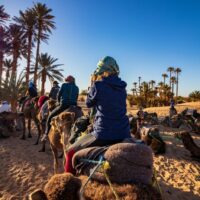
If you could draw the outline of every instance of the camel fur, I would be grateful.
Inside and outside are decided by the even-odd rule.
[[[45,186],[43,190],[39,189],[35,191],[29,195],[29,200],[111,200],[116,199],[109,185],[100,183],[96,181],[89,181],[85,188],[82,195],[80,193],[81,185],[83,186],[87,180],[88,177],[84,176],[81,176],[77,178],[73,176],[73,175],[69,173],[64,173],[66,174],[61,174],[55,175],[51,178]],[[161,196],[155,188],[151,186],[139,184],[138,185],[134,184],[124,184],[120,185],[116,184],[112,184],[116,192],[121,200],[150,200],[148,199],[155,200],[161,200]]]

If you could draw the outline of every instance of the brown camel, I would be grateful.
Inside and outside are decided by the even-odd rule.
[[[30,102],[25,102],[25,103],[22,110],[26,119],[28,119],[28,137],[30,138],[32,137],[31,132],[31,120],[33,120],[37,128],[38,132],[38,136],[36,141],[34,145],[36,145],[40,142],[39,141],[41,135],[41,131],[39,121],[37,117],[39,110],[38,105],[37,107],[37,102],[39,98],[40,97],[36,97],[30,100],[27,100]],[[21,139],[25,140],[26,139],[25,132],[24,132],[21,138]]]
[[[160,135],[159,130],[158,128],[154,127],[144,127],[146,126],[142,127],[139,131],[140,136],[141,140],[145,142],[145,144],[149,145],[152,149],[155,154],[160,154],[165,153],[165,147],[166,147],[165,143]]]
[[[81,187],[87,180],[87,176],[81,176],[78,178],[74,177],[71,173],[65,173],[63,174],[59,174],[52,176],[45,186],[43,190],[39,189],[33,192],[29,196],[29,200],[86,200],[109,200],[116,199],[109,185],[100,183],[96,181],[89,181],[82,195],[79,191]],[[130,184],[113,184],[114,189],[118,195],[120,200],[139,200],[143,199],[145,200],[149,199],[154,200],[162,200],[161,196],[157,190],[153,186]]]
[[[46,100],[48,101],[44,103],[47,104],[43,106],[47,106],[46,113],[41,113],[45,111],[40,110],[37,116],[38,120],[39,120],[40,128],[42,132],[42,136],[45,132],[46,126],[46,121],[49,115],[54,109],[56,106],[57,101],[53,99],[49,99],[51,100]],[[38,151],[41,152],[45,152],[45,147],[46,141],[43,141],[42,144],[42,148]]]
[[[182,139],[183,144],[185,148],[189,151],[190,151],[192,157],[197,158],[199,159],[200,157],[200,147],[196,145],[191,135],[187,132],[179,132],[181,133],[177,133],[175,136],[181,139]]]
[[[51,147],[54,159],[54,173],[57,173],[58,169],[58,150],[64,151],[68,142],[70,135],[70,131],[72,126],[76,119],[82,116],[83,114],[81,109],[79,108],[70,108],[66,110],[69,110],[71,112],[66,111],[62,112],[62,113],[52,119],[51,124],[51,128],[48,136],[49,136],[50,145]]]
[[[18,129],[19,125],[22,129],[23,133],[25,133],[25,119],[23,113],[19,113],[15,112],[16,113],[10,112],[2,112],[4,113],[0,113],[0,122],[1,130],[2,134],[1,132],[2,137],[8,135],[9,132],[13,132],[14,130],[15,122],[16,124]]]

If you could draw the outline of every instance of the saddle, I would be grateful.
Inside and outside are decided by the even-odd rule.
[[[83,149],[77,152],[73,157],[72,164],[78,174],[82,174],[90,176],[91,171],[97,166],[93,162],[89,162],[94,160],[98,161],[101,156],[103,156],[104,160],[108,162],[110,167],[105,171],[109,177],[111,182],[120,184],[133,183],[151,184],[153,173],[153,159],[152,152],[151,148],[144,144],[140,144],[132,141],[125,141],[122,143],[118,143],[110,146],[102,147],[94,147]],[[93,174],[92,179],[101,182],[106,182],[106,179],[102,170],[98,170]]]

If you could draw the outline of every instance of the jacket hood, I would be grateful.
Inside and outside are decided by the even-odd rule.
[[[125,89],[127,85],[126,82],[121,80],[122,79],[117,76],[111,76],[103,78],[104,83],[105,82],[112,87],[116,89]]]

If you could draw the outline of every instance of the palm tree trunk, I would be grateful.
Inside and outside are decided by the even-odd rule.
[[[36,55],[35,64],[34,79],[34,83],[37,88],[37,78],[38,64],[39,55],[40,47],[41,33],[41,25],[39,25],[38,33],[37,38],[37,46]]]
[[[7,69],[6,72],[6,80],[5,81],[6,85],[8,85],[9,77],[9,69]]]
[[[3,54],[4,53],[0,52],[0,87],[1,89],[2,79],[3,65]]]
[[[30,69],[31,57],[32,43],[32,34],[30,31],[28,38],[28,49],[27,62],[26,77],[26,84],[28,87],[30,73]]]
[[[166,80],[165,76],[163,80],[164,86],[166,81]]]
[[[42,82],[41,95],[44,95],[45,91],[46,75],[43,71],[42,73]]]
[[[172,91],[174,97],[174,83],[172,83]]]
[[[170,72],[170,76],[169,80],[170,88],[172,88],[171,77],[171,70]]]
[[[18,54],[17,50],[14,50],[13,55],[12,71],[11,74],[11,80],[12,80],[16,77],[17,67]]]
[[[176,97],[178,97],[178,86],[179,82],[178,78],[178,74],[177,72],[177,76],[176,89]]]

